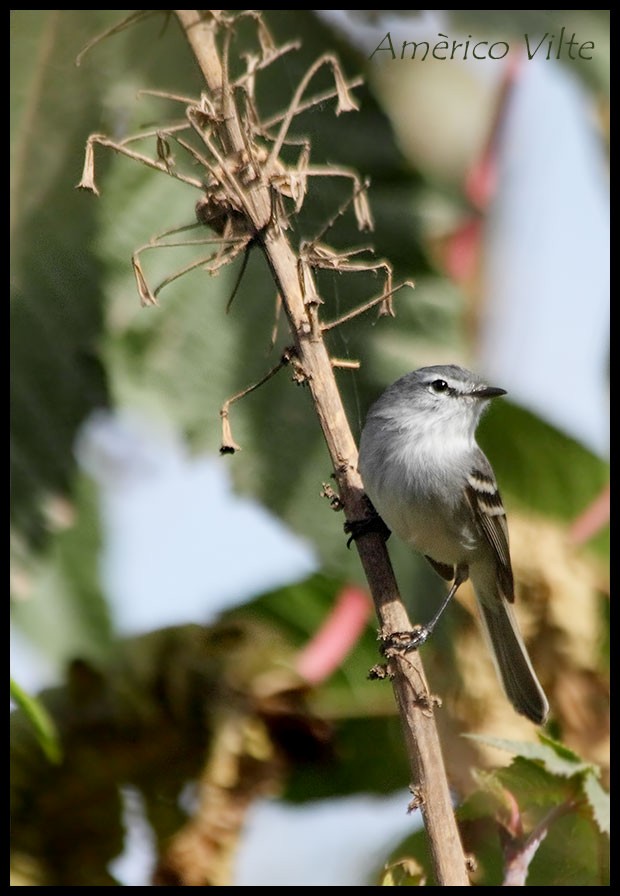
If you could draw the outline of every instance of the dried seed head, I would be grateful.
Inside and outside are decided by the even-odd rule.
[[[132,265],[136,280],[137,288],[141,303],[142,306],[156,306],[159,304],[151,291],[148,285],[138,258],[134,255],[132,258]]]
[[[241,446],[233,438],[229,419],[228,402],[220,409],[220,414],[222,422],[222,441],[220,449],[220,454],[232,454],[241,449]]]
[[[352,96],[347,86],[346,82],[338,64],[334,63],[332,67],[334,76],[335,84],[337,91],[337,105],[336,114],[339,115],[344,112],[355,111],[359,110],[359,105]]]
[[[88,139],[86,146],[84,165],[81,179],[76,188],[87,190],[99,196],[99,191],[95,183],[94,174],[94,148],[92,139]]]
[[[362,231],[374,231],[374,223],[367,195],[366,189],[364,188],[355,193],[353,200],[353,205],[358,227]]]

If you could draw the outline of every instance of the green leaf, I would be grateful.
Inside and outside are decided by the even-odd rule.
[[[539,735],[540,743],[514,741],[490,736],[469,734],[464,736],[520,757],[541,763],[549,773],[566,777],[571,777],[584,771],[593,769],[592,764],[584,761],[576,754],[564,745],[545,735]]]
[[[380,661],[374,612],[362,636],[335,672],[312,693],[311,704],[314,711],[329,722],[333,729],[333,750],[325,774],[317,775],[315,767],[301,764],[292,769],[285,796],[295,802],[339,796],[358,792],[360,778],[364,779],[364,789],[369,792],[388,793],[403,787],[409,779],[410,773],[392,688],[389,681],[370,681],[368,671]],[[331,611],[344,582],[321,575],[315,575],[302,582],[263,594],[242,608],[225,615],[223,619],[260,618],[279,631],[293,645],[300,649],[312,638]],[[376,762],[377,746],[380,742],[382,761]]]
[[[368,678],[369,670],[382,660],[377,635],[377,623],[373,608],[362,635],[329,678],[322,683],[313,699],[314,706],[321,715],[340,721],[353,720],[359,724],[359,718],[368,715],[394,719],[396,715],[393,692],[388,682],[373,681]],[[330,614],[341,590],[346,585],[344,581],[318,574],[301,582],[266,593],[249,602],[241,609],[231,612],[231,616],[250,614],[259,617],[280,630],[290,643],[301,649],[311,640]]]
[[[610,835],[610,795],[603,788],[596,774],[590,773],[583,776],[583,791],[587,799],[592,810],[593,817],[601,832]]]
[[[557,819],[550,827],[530,865],[527,880],[528,886],[609,886],[609,842],[583,814],[573,812]]]
[[[495,402],[488,415],[483,419],[479,431],[479,441],[493,464],[503,495],[516,506],[537,511],[544,515],[565,521],[573,521],[600,492],[609,479],[609,465],[579,443],[530,412],[508,401]]]
[[[406,858],[389,864],[386,868],[379,884],[383,886],[424,886],[426,883],[426,876],[419,864],[414,859]]]
[[[605,792],[599,780],[600,772],[596,766],[579,760],[572,763],[573,771],[571,772],[568,765],[554,760],[545,755],[533,759],[518,755],[509,766],[490,773],[482,774],[479,779],[491,795],[497,781],[518,798],[522,811],[529,805],[574,805],[573,811],[591,816],[602,833],[609,834],[609,794]],[[587,805],[588,813],[582,812]],[[490,741],[484,738],[485,743]]]
[[[57,731],[53,721],[49,714],[41,702],[27,693],[11,678],[10,683],[10,695],[12,699],[32,725],[41,748],[51,763],[57,764],[61,761],[62,753]]]
[[[101,540],[98,493],[95,484],[85,476],[80,476],[75,483],[74,520],[57,532],[45,556],[38,559],[37,563],[24,566],[24,574],[29,580],[28,598],[13,602],[11,610],[12,620],[55,666],[59,670],[77,655],[99,660],[107,656],[114,642],[113,624],[108,604],[101,587],[99,572]]]
[[[580,799],[583,794],[582,781],[595,778],[590,772],[569,778],[552,774],[539,762],[518,756],[508,767],[477,774],[481,788],[469,795],[457,809],[457,818],[465,853],[472,857],[475,867],[471,877],[473,886],[502,886],[505,870],[503,844],[506,834],[499,834],[515,810],[514,803],[506,804],[505,790],[509,791],[516,804],[527,835],[546,819],[551,811],[553,816],[528,870],[528,886],[608,886],[609,876],[608,860],[609,842],[600,825],[593,823],[592,813]],[[420,831],[397,845],[390,854],[394,858],[402,855],[413,856],[424,867],[429,868],[428,845],[424,832]],[[605,800],[599,795],[603,823],[605,818]],[[558,807],[565,807],[565,814],[557,812]]]
[[[79,52],[91,38],[123,17],[119,11],[12,10],[11,15],[11,242],[11,523],[28,546],[43,547],[48,533],[41,506],[50,494],[70,496],[75,472],[73,445],[78,428],[93,410],[110,404],[109,383],[102,350],[110,322],[108,315],[111,290],[118,284],[108,282],[99,252],[102,236],[101,211],[124,248],[117,259],[128,265],[132,250],[131,201],[123,209],[101,208],[94,196],[75,190],[82,170],[86,138],[94,131],[123,135],[154,112],[147,101],[138,107],[134,96],[138,87],[170,87],[176,76],[196,81],[191,59],[178,27],[162,29],[163,18],[159,15],[102,42],[87,55],[78,69],[74,64]],[[96,152],[97,176],[104,180],[112,155]],[[158,226],[158,206],[150,205],[145,242]],[[133,283],[123,294],[128,307],[136,301]],[[194,203],[189,201],[186,212],[191,219]]]
[[[479,778],[491,794],[501,799],[501,793],[495,792],[498,785],[511,793],[517,801],[522,812],[533,807],[538,811],[543,807],[549,807],[571,802],[579,797],[580,779],[572,779],[550,773],[538,762],[518,756],[508,766],[496,770]]]
[[[95,235],[94,211],[74,189],[80,174],[82,135],[100,121],[101,98],[93,75],[80,81],[74,67],[74,57],[90,28],[97,27],[101,16],[90,11],[78,15],[57,10],[45,11],[14,10],[11,14],[11,323],[11,439],[12,522],[31,544],[41,545],[46,532],[39,504],[50,493],[68,495],[74,470],[72,447],[76,429],[92,408],[108,402],[106,379],[99,352],[103,323],[100,267],[91,250]]]

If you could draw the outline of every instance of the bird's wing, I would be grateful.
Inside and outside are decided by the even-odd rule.
[[[491,466],[481,451],[477,462],[467,478],[466,495],[475,518],[481,531],[491,547],[496,560],[498,580],[503,596],[510,602],[514,602],[514,582],[510,558],[507,522],[503,504]]]

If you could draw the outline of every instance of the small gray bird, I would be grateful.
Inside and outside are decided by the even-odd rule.
[[[455,365],[425,367],[409,373],[390,385],[370,409],[360,439],[359,468],[367,495],[388,528],[428,560],[441,577],[454,582],[444,602],[431,622],[411,635],[410,650],[420,645],[429,635],[446,605],[464,580],[471,579],[479,607],[481,619],[500,680],[514,709],[538,724],[543,724],[548,714],[548,702],[536,676],[518,628],[513,610],[514,590],[506,517],[491,465],[476,442],[475,433],[482,414],[492,398],[506,394],[504,389],[488,386],[473,373]]]

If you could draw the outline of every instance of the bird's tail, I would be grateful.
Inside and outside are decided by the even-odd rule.
[[[523,640],[511,605],[497,593],[492,600],[478,600],[483,627],[488,638],[497,671],[507,696],[517,711],[539,725],[543,724],[548,714],[549,704],[535,673]]]

